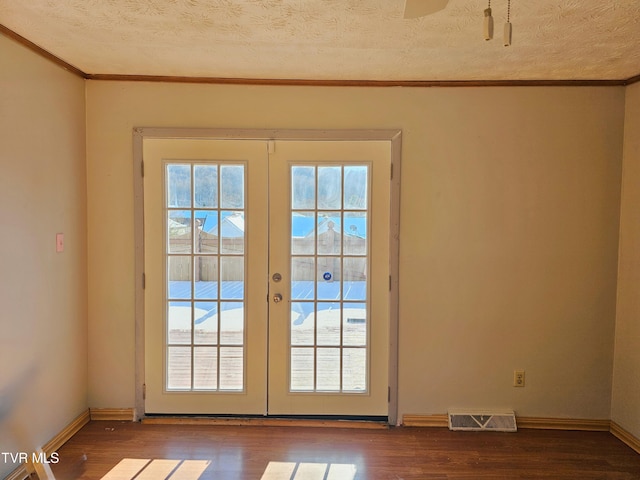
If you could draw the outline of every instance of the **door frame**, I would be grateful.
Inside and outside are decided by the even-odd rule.
[[[401,129],[351,129],[345,130],[323,129],[319,130],[305,129],[237,129],[158,127],[134,127],[133,132],[134,225],[135,326],[135,420],[145,417],[145,396],[144,387],[145,377],[144,316],[145,312],[144,299],[144,235],[143,144],[145,139],[184,139],[245,140],[282,141],[290,140],[331,141],[389,141],[391,150],[389,252],[389,313],[388,424],[398,425],[398,365],[399,289],[400,207],[401,149],[402,133]]]

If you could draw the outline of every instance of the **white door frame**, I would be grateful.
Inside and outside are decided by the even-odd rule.
[[[169,127],[138,127],[133,129],[134,206],[135,335],[135,418],[139,419],[144,417],[144,383],[145,379],[144,350],[144,230],[143,175],[143,139],[158,138],[200,138],[238,140],[278,140],[389,141],[391,148],[390,196],[391,200],[390,208],[389,243],[390,247],[389,311],[389,389],[388,422],[392,425],[398,424],[398,356],[399,294],[399,245],[400,206],[401,129],[347,130],[298,130],[242,129],[177,128]]]

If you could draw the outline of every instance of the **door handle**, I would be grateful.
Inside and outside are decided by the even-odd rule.
[[[280,303],[283,299],[282,295],[279,293],[277,293],[273,295],[273,299],[274,303]]]

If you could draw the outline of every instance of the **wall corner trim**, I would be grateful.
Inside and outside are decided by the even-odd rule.
[[[90,417],[89,410],[86,410],[76,418],[60,432],[42,447],[42,449],[48,456],[55,452],[59,448],[71,438],[83,427],[90,421]]]
[[[611,421],[611,425],[610,430],[612,434],[624,443],[637,452],[640,453],[640,438],[635,437],[634,435],[624,429],[614,421]]]

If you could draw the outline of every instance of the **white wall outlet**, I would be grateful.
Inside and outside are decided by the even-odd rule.
[[[513,385],[515,387],[524,387],[525,385],[525,371],[523,370],[515,370],[514,372]]]

